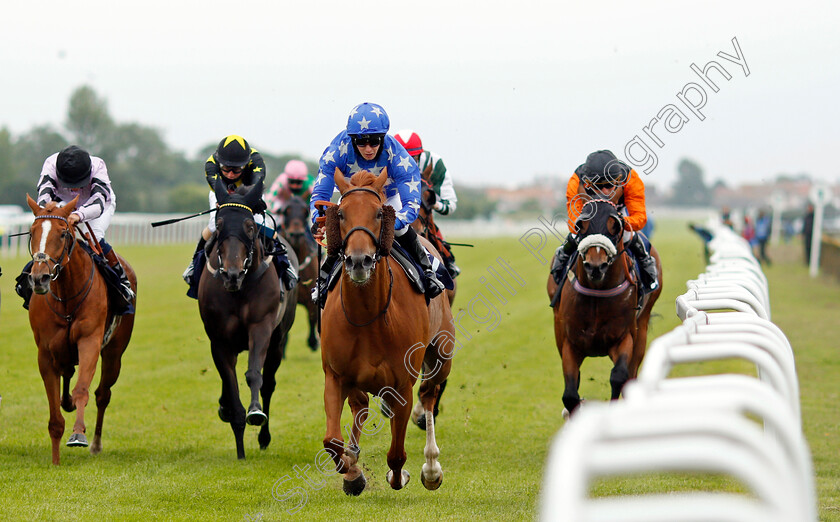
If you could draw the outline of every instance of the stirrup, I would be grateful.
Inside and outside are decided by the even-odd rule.
[[[294,270],[290,265],[285,271],[287,276],[284,281],[284,285],[287,290],[291,290],[297,285],[299,280],[297,275]]]
[[[136,295],[132,289],[127,281],[120,283],[120,293],[125,300],[129,303],[134,302]]]
[[[194,273],[194,263],[192,260],[189,265],[182,275],[183,280],[184,279],[185,283],[190,284],[192,278]]]
[[[426,277],[426,287],[425,292],[426,296],[432,299],[436,297],[442,293],[445,289],[445,287],[441,281],[436,277],[435,273],[431,270],[427,270],[424,274]]]

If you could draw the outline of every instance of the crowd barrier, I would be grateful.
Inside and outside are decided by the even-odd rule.
[[[683,324],[652,342],[637,379],[626,384],[622,400],[610,403],[587,402],[579,408],[555,438],[550,449],[540,501],[541,520],[582,522],[681,521],[817,521],[817,507],[812,459],[803,434],[793,348],[782,331],[771,322],[768,283],[747,242],[717,222],[708,226],[715,236],[708,246],[714,252],[705,273],[687,283],[687,292],[676,299],[676,311]],[[589,491],[598,478],[625,477],[664,472],[690,472],[728,476],[745,487],[748,493],[695,491],[592,497]],[[757,377],[734,374],[669,377],[674,365],[734,358],[755,364]]]

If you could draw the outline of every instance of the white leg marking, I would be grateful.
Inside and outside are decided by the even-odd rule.
[[[434,417],[432,411],[426,411],[426,444],[424,450],[424,454],[426,461],[422,468],[422,474],[425,482],[433,483],[438,481],[442,472],[442,468],[437,460],[440,452],[435,439],[435,432]]]

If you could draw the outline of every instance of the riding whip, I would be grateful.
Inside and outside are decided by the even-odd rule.
[[[203,215],[216,211],[218,209],[213,208],[191,215],[179,218],[175,218],[151,223],[151,227],[156,227],[171,224]]]

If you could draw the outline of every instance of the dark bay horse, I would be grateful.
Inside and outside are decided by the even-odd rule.
[[[111,389],[119,376],[122,356],[130,340],[134,323],[134,314],[115,316],[109,306],[106,282],[97,269],[91,255],[76,243],[76,227],[68,222],[68,216],[75,210],[78,197],[61,208],[52,201],[42,208],[27,194],[27,202],[35,217],[30,230],[30,249],[33,261],[29,277],[34,293],[30,302],[29,313],[30,323],[38,349],[38,362],[48,399],[50,414],[48,428],[52,445],[52,464],[60,465],[59,445],[66,424],[59,407],[68,412],[76,410],[76,419],[67,446],[86,447],[84,412],[89,399],[89,390],[100,355],[102,360],[100,383],[96,390],[97,418],[91,452],[98,455],[102,448],[101,435],[105,410],[111,400]],[[136,275],[128,263],[120,258],[133,290],[137,289]],[[69,385],[77,364],[79,368],[78,380],[70,395]]]
[[[291,246],[295,253],[299,262],[299,280],[297,290],[297,304],[303,305],[307,308],[309,320],[309,333],[307,343],[311,350],[316,351],[320,342],[317,331],[318,311],[317,304],[311,299],[311,290],[317,281],[318,271],[317,250],[314,241],[310,239],[307,233],[309,218],[309,206],[300,196],[292,196],[282,211],[283,221],[282,234]]]
[[[638,300],[638,289],[629,255],[625,250],[623,241],[624,221],[613,202],[603,199],[593,199],[585,204],[576,224],[578,229],[579,255],[573,269],[575,280],[564,283],[560,301],[554,308],[554,327],[556,342],[562,361],[565,389],[562,400],[565,406],[564,417],[575,410],[581,401],[578,391],[580,380],[580,367],[585,357],[609,356],[614,366],[610,375],[611,399],[618,399],[624,384],[636,376],[645,352],[648,324],[653,306],[662,290],[662,271],[658,252],[651,246],[651,254],[656,260],[659,284],[657,289]],[[557,286],[551,274],[548,279],[548,294],[553,296]]]
[[[368,420],[368,394],[377,395],[387,404],[390,418],[391,444],[387,454],[388,468],[386,479],[393,489],[400,489],[408,483],[410,476],[403,468],[406,458],[404,446],[407,426],[412,406],[412,387],[423,370],[424,378],[420,387],[420,399],[426,410],[426,441],[421,479],[426,489],[436,489],[442,483],[442,470],[439,463],[432,410],[440,385],[448,376],[454,351],[454,326],[448,300],[441,295],[432,300],[428,306],[423,295],[414,291],[406,275],[389,254],[394,238],[394,209],[386,204],[383,188],[389,178],[385,169],[377,177],[365,170],[357,173],[348,181],[337,168],[333,178],[342,195],[340,204],[327,210],[326,233],[330,252],[340,256],[344,268],[339,281],[327,297],[322,323],[322,360],[325,377],[324,399],[327,421],[324,448],[333,456],[337,471],[344,475],[344,490],[346,494],[360,495],[367,482],[358,463],[360,433],[375,434]],[[354,420],[347,447],[341,435],[340,416],[346,399],[350,406]]]
[[[219,182],[215,188],[218,204],[215,236],[207,243],[211,245],[198,288],[199,311],[210,342],[213,359],[222,381],[222,389],[218,413],[222,421],[230,423],[235,439],[238,459],[245,459],[243,436],[246,423],[262,427],[257,438],[261,449],[266,449],[271,439],[268,423],[270,400],[276,385],[275,374],[280,365],[289,330],[294,320],[296,291],[282,292],[282,284],[274,264],[264,251],[252,210],[261,205],[262,185],[261,181],[244,194],[228,194]],[[240,400],[236,369],[237,356],[245,350],[248,354],[248,369],[245,374],[247,384],[252,392],[247,414]],[[289,259],[293,267],[297,266],[296,258],[290,250]],[[261,393],[264,409],[259,403]]]

